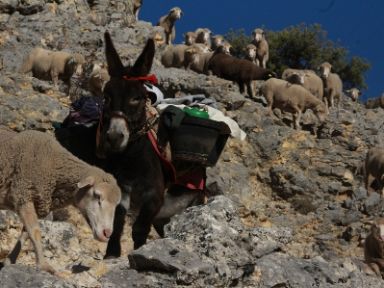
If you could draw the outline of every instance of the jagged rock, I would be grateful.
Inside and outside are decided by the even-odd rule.
[[[33,288],[49,288],[53,287],[58,288],[72,288],[77,286],[75,284],[71,284],[62,279],[60,279],[45,272],[41,272],[37,271],[35,267],[29,267],[15,264],[7,266],[0,270],[0,282],[2,288],[22,288],[26,287]]]

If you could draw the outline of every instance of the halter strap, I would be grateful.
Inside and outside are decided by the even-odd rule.
[[[122,78],[125,80],[131,80],[144,81],[152,83],[153,85],[157,85],[158,84],[158,80],[155,74],[150,74],[145,76],[131,77],[133,76],[124,75]]]

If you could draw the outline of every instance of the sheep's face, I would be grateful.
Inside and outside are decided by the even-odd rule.
[[[329,63],[325,62],[327,63],[323,63],[319,68],[320,72],[320,76],[325,79],[327,79],[331,71],[331,67],[332,67]]]
[[[121,192],[115,181],[111,183],[107,182],[100,182],[96,183],[94,176],[89,176],[78,183],[79,192],[78,199],[76,199],[76,205],[84,216],[92,231],[95,239],[104,242],[108,241],[113,231],[113,225],[115,210],[121,199]]]
[[[254,41],[258,43],[259,42],[264,38],[264,31],[261,29],[255,29],[252,34]]]
[[[200,31],[200,37],[203,39],[204,43],[208,43],[210,39],[211,31],[208,29],[202,29],[204,30]]]
[[[246,49],[246,54],[248,58],[253,59],[256,57],[256,50],[257,52],[256,46],[252,45],[248,45]]]
[[[187,32],[185,35],[185,44],[187,45],[191,45],[195,43],[196,37],[195,33],[191,32]]]
[[[230,55],[231,54],[230,51],[232,47],[231,44],[227,43],[229,42],[224,42],[222,46],[221,45],[222,49],[221,51],[226,54]]]
[[[372,224],[371,231],[372,233],[375,238],[381,241],[384,241],[384,220],[383,218],[379,218]]]
[[[347,91],[348,92],[350,96],[353,101],[357,101],[358,97],[362,94],[361,93],[357,88],[353,88]]]
[[[182,10],[180,9],[181,8],[175,7],[170,10],[170,14],[173,19],[180,19],[183,14]]]
[[[321,123],[325,122],[328,112],[326,107],[324,103],[320,103],[314,110],[314,112],[317,117]]]
[[[213,47],[218,47],[224,44],[224,38],[221,36],[214,36],[212,39],[213,43]]]

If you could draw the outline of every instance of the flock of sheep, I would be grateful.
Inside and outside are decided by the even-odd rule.
[[[76,158],[58,144],[51,136],[37,131],[28,131],[17,134],[1,127],[0,135],[0,209],[9,209],[18,213],[23,223],[24,228],[16,246],[21,245],[27,237],[31,239],[35,248],[37,265],[43,270],[57,274],[44,258],[41,243],[41,237],[37,219],[46,216],[50,211],[72,204],[78,207],[92,228],[95,238],[101,241],[107,241],[111,234],[115,208],[121,198],[121,192],[113,176]],[[262,92],[268,104],[268,112],[272,114],[272,108],[278,108],[293,115],[294,128],[300,129],[300,116],[308,109],[312,110],[321,123],[325,121],[330,109],[340,104],[343,93],[342,81],[337,74],[331,72],[332,65],[326,62],[319,66],[319,75],[313,70],[286,69],[279,80],[274,73],[266,68],[269,57],[269,46],[262,29],[255,29],[252,35],[254,41],[245,47],[246,55],[245,59],[239,59],[230,55],[230,44],[220,35],[211,36],[211,30],[202,27],[193,32],[185,32],[185,44],[172,45],[175,35],[175,21],[182,16],[181,8],[175,7],[170,10],[168,14],[160,18],[158,25],[164,28],[166,47],[161,57],[162,64],[166,67],[184,67],[199,73],[212,74],[236,82],[243,94],[246,86],[250,98],[254,96],[252,80],[266,80]],[[85,61],[83,56],[60,51],[51,51],[40,48],[34,48],[25,60],[20,70],[23,74],[31,71],[35,77],[51,80],[56,87],[59,77],[68,83],[73,75],[81,74]],[[384,220],[380,219],[373,223],[371,233],[365,241],[365,257],[367,263],[378,276],[384,269]],[[384,149],[372,148],[367,154],[365,165],[365,186],[370,194],[371,176],[375,178],[382,190],[384,186]],[[89,92],[97,96],[102,96],[104,84],[109,80],[108,72],[102,65],[94,63],[87,80]],[[18,254],[12,251],[5,263],[15,263]],[[134,12],[137,20],[142,1],[135,0]],[[358,89],[351,89],[350,96],[356,102],[360,93]]]

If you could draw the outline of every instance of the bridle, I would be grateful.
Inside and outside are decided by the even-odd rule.
[[[154,124],[148,121],[147,116],[144,123],[144,125],[138,130],[131,134],[129,138],[128,143],[130,143],[138,139],[142,136],[146,134],[153,128]],[[151,75],[134,77],[126,75],[122,77],[124,80],[131,81],[133,80],[140,81],[144,84],[144,82],[149,82],[154,85],[158,84],[158,78],[153,74],[149,74]],[[115,110],[110,112],[110,117],[119,118],[123,119],[129,128],[131,122],[125,113],[119,110]],[[101,110],[99,121],[96,136],[96,144],[97,150],[100,146],[100,142],[101,134],[103,123],[103,109]],[[144,112],[147,113],[147,111]]]

